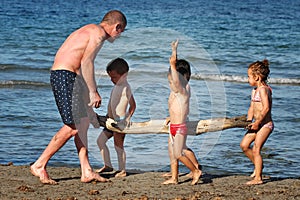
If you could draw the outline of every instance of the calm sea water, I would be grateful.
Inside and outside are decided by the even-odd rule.
[[[251,0],[246,2],[224,1],[181,0],[176,2],[168,0],[146,2],[142,1],[66,1],[54,0],[36,1],[2,0],[0,4],[0,84],[0,163],[4,164],[11,161],[16,165],[27,165],[36,160],[55,133],[62,125],[49,84],[49,71],[57,50],[67,36],[76,29],[88,23],[98,23],[106,12],[111,9],[120,9],[127,15],[128,26],[122,36],[112,44],[106,42],[96,59],[96,76],[99,90],[103,99],[102,108],[95,110],[100,114],[106,114],[106,107],[112,85],[105,71],[106,64],[113,58],[124,57],[130,64],[129,78],[137,103],[137,108],[132,121],[145,121],[151,119],[163,119],[168,115],[167,102],[169,90],[166,76],[167,72],[171,41],[179,37],[179,57],[187,59],[192,65],[193,76],[190,82],[192,89],[190,120],[208,119],[212,117],[230,117],[246,114],[249,103],[251,88],[248,84],[246,74],[248,63],[268,58],[271,64],[270,84],[273,89],[273,118],[275,122],[275,129],[262,150],[265,165],[264,174],[276,177],[299,177],[300,163],[299,131],[300,125],[299,103],[300,89],[300,14],[300,2],[291,0],[268,1],[260,0]],[[205,173],[220,174],[249,174],[254,167],[241,152],[239,144],[245,132],[243,129],[230,129],[218,132],[188,137],[188,144],[196,153]],[[127,168],[151,171],[168,170],[167,135],[153,134],[144,135],[127,135],[125,142],[127,157]],[[72,139],[48,163],[52,166],[79,166],[77,155]],[[103,163],[95,140],[102,129],[89,128],[89,141],[90,161],[95,168],[101,167]],[[112,141],[109,141],[114,168],[118,168]],[[181,171],[188,170],[182,166]]]

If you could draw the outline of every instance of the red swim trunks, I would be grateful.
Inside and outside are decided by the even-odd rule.
[[[177,134],[179,134],[186,135],[187,133],[187,127],[185,123],[181,124],[170,124],[170,132],[173,137]]]

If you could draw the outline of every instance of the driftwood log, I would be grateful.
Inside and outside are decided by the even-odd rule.
[[[169,125],[166,124],[166,120],[151,120],[143,122],[131,122],[129,126],[124,129],[120,128],[121,126],[111,119],[103,116],[98,116],[98,120],[101,126],[105,127],[113,131],[128,134],[165,134],[169,133]],[[187,123],[188,131],[188,135],[199,135],[203,133],[210,132],[214,132],[232,128],[244,128],[251,123],[246,121],[246,115],[241,115],[243,116],[238,116],[229,118],[225,117],[226,118],[214,118],[205,120],[195,121],[188,121]]]

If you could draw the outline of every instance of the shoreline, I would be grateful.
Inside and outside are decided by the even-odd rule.
[[[183,174],[179,176],[179,184],[175,185],[162,185],[161,183],[166,179],[161,175],[166,172],[154,172],[128,171],[128,176],[124,178],[115,178],[112,173],[101,173],[101,176],[111,179],[111,182],[105,183],[96,182],[84,183],[80,183],[80,168],[58,167],[48,167],[47,169],[51,177],[58,182],[58,185],[45,185],[41,183],[37,177],[33,176],[30,172],[29,166],[14,166],[12,162],[5,165],[0,165],[0,176],[1,182],[0,199],[67,199],[71,200],[80,199],[212,199],[216,200],[227,199],[300,199],[300,177],[290,178],[277,178],[265,177],[263,185],[249,186],[245,185],[246,182],[252,179],[248,176],[244,175],[220,175],[204,174],[196,185],[191,186],[191,180]]]

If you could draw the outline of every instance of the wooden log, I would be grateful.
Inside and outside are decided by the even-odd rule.
[[[143,122],[131,122],[129,127],[124,128],[126,129],[120,129],[121,125],[116,123],[114,120],[101,116],[97,117],[101,125],[113,131],[128,134],[169,134],[169,125],[166,124],[166,120],[151,120]],[[238,116],[229,118],[225,117],[226,118],[214,118],[205,120],[195,121],[188,121],[187,123],[188,131],[188,135],[199,135],[203,133],[210,132],[214,132],[232,128],[245,128],[250,122],[246,122],[246,115],[241,115],[243,116]]]
[[[247,127],[250,123],[251,122],[247,122],[247,116],[245,115],[241,115],[243,116],[239,116],[228,118],[214,118],[206,120],[201,120],[198,122],[196,127],[193,132],[195,133],[192,135],[197,135],[208,132],[214,132],[232,128],[243,128]],[[194,126],[190,126],[193,127],[194,129]]]

